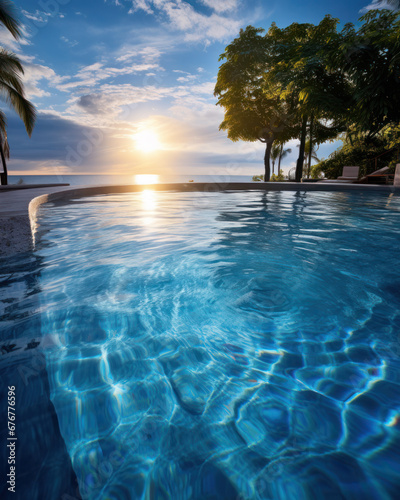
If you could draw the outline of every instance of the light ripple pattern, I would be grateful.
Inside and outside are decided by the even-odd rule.
[[[141,193],[103,196],[77,200],[67,205],[44,205],[40,211],[39,243],[36,251],[44,264],[40,275],[41,325],[52,398],[83,499],[228,500],[395,499],[400,491],[400,311],[400,199],[394,195],[362,193],[243,192],[203,193],[159,192],[147,190]]]

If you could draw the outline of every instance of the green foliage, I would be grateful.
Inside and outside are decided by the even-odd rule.
[[[251,141],[260,140],[268,144],[265,160],[265,177],[269,178],[269,157],[277,158],[279,144],[301,136],[301,144],[295,179],[300,180],[303,168],[305,139],[309,134],[313,145],[335,139],[340,133],[347,132],[344,147],[312,168],[312,175],[317,176],[323,171],[330,177],[337,177],[345,165],[359,165],[364,173],[371,171],[370,159],[400,143],[400,13],[384,9],[368,11],[360,20],[362,24],[357,30],[352,23],[347,23],[339,34],[337,30],[338,20],[327,15],[318,25],[294,23],[282,30],[273,23],[268,32],[249,26],[226,48],[220,59],[224,61],[219,70],[215,93],[218,97],[218,104],[224,107],[225,115],[219,129],[227,130],[229,139]],[[390,163],[386,157],[377,163]],[[370,142],[376,136],[379,143]]]
[[[400,121],[400,98],[399,85],[400,63],[400,45],[399,41],[400,23],[400,13],[384,9],[369,11],[359,19],[363,23],[357,31],[351,22],[345,26],[340,34],[341,40],[340,46],[329,51],[328,67],[333,68],[341,67],[352,86],[353,100],[348,119],[349,125],[354,123],[356,131],[365,133],[372,137],[380,132],[388,125],[397,125]]]
[[[282,170],[279,170],[279,173],[277,175],[275,174],[272,175],[270,180],[273,182],[281,182],[285,180],[285,177]]]
[[[282,169],[281,171],[280,169],[279,174],[272,174],[271,178],[270,176],[270,181],[275,182],[280,182],[285,181],[285,174],[284,176]],[[251,180],[255,182],[264,181],[264,175],[254,175]]]
[[[14,4],[9,0],[1,0],[0,5],[0,24],[4,26],[11,34],[14,38],[19,39],[21,35],[20,24],[16,18],[16,10]]]
[[[224,119],[220,126],[220,130],[226,130],[231,140],[259,141],[266,142],[275,136],[275,129],[279,129],[282,118],[285,114],[285,104],[282,100],[278,90],[272,83],[263,77],[263,72],[267,63],[268,55],[265,39],[261,36],[263,30],[248,26],[245,30],[241,30],[239,35],[225,50],[219,59],[224,61],[219,70],[214,93],[218,98],[218,105],[224,107],[225,111]]]
[[[327,178],[334,179],[341,175],[344,166],[360,166],[360,177],[388,165],[393,171],[397,160],[397,148],[390,150],[388,147],[393,139],[392,130],[373,137],[359,137],[355,140],[350,141],[348,138],[344,137],[344,142],[342,147],[332,153],[328,159],[321,161],[311,168],[311,174],[313,178],[318,178],[323,172]]]
[[[19,116],[24,123],[28,135],[31,136],[36,118],[36,111],[34,106],[26,98],[24,92],[24,86],[22,80],[24,70],[18,58],[10,52],[0,47],[0,92],[1,100],[7,103]],[[13,37],[18,39],[21,35],[19,24],[15,16],[15,10],[12,2],[8,0],[0,0],[0,25],[4,26],[10,32]],[[7,137],[7,126],[6,117],[4,113],[0,110],[0,154],[4,172],[1,175],[1,182],[7,185],[7,171],[6,158],[8,158],[10,152]]]
[[[323,162],[325,160],[320,160],[322,161],[318,164],[311,166],[310,175],[312,179],[321,179],[324,177],[323,172],[320,166]]]
[[[219,59],[224,61],[219,70],[215,91],[220,106],[224,107],[226,113],[219,129],[226,130],[231,140],[259,141],[266,142],[269,146],[265,158],[265,177],[269,178],[269,159],[274,140],[281,144],[302,134],[304,144],[307,120],[312,116],[313,122],[313,143],[320,143],[334,137],[343,129],[342,118],[345,114],[350,97],[349,86],[343,76],[341,71],[327,70],[326,49],[328,45],[339,45],[336,28],[338,21],[327,15],[318,26],[294,23],[285,29],[279,29],[274,23],[265,35],[263,30],[248,26],[225,50]],[[300,151],[300,168],[303,163],[303,150]],[[273,157],[277,158],[276,151],[273,151]]]

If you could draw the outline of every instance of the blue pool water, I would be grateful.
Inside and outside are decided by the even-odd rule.
[[[40,261],[40,272],[35,282],[40,331],[35,333],[45,360],[50,396],[83,499],[226,500],[392,499],[400,497],[400,198],[388,194],[271,192],[186,193],[145,191],[141,193],[85,198],[66,205],[44,205],[40,210],[35,257]]]

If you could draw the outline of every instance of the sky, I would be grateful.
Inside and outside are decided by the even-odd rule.
[[[220,63],[218,59],[227,44],[248,24],[266,29],[274,22],[281,28],[297,21],[318,24],[327,13],[338,18],[343,23],[356,22],[369,6],[366,0],[227,0],[15,0],[15,4],[23,27],[24,38],[17,43],[4,29],[0,29],[0,45],[16,53],[24,64],[25,71],[24,80],[27,97],[35,104],[39,115],[32,137],[28,138],[20,119],[4,105],[0,103],[8,118],[8,135],[11,151],[9,173],[13,175],[36,174],[58,175],[75,174],[101,174],[222,175],[226,176],[262,174],[264,145],[260,143],[233,142],[218,128],[223,118],[223,109],[217,106],[213,92]],[[295,140],[285,145],[294,151],[283,161],[284,171],[294,166],[298,150]],[[326,158],[339,144],[321,145],[316,155]]]

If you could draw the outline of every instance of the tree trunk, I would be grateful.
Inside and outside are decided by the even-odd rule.
[[[295,179],[296,182],[300,182],[302,177],[303,172],[304,156],[305,146],[307,131],[307,117],[306,114],[303,118],[302,125],[301,138],[299,152],[299,156],[297,162],[296,168]]]
[[[4,153],[3,145],[0,140],[0,154],[3,167],[3,173],[0,174],[1,180],[1,185],[7,185],[8,183],[8,178],[6,161]]]
[[[282,142],[280,151],[279,155],[278,166],[278,176],[280,172],[281,159],[282,159],[283,150],[283,146],[284,146]]]
[[[271,176],[270,171],[270,161],[271,151],[273,143],[273,140],[271,141],[266,142],[266,147],[264,159],[265,172],[264,175],[264,182],[269,182]]]
[[[311,116],[310,123],[310,127],[309,132],[310,136],[309,143],[310,147],[308,163],[308,168],[307,177],[310,178],[311,170],[312,153],[313,145],[313,126],[314,118],[312,114]]]

